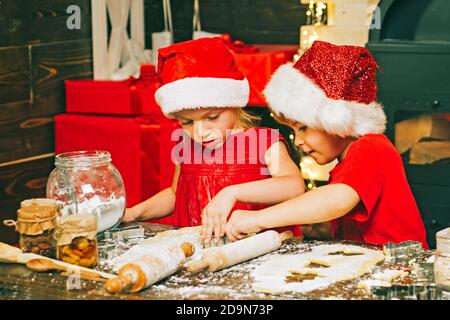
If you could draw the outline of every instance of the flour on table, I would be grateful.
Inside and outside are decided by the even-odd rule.
[[[378,263],[384,260],[384,255],[382,251],[364,248],[358,246],[337,244],[335,245],[323,245],[313,248],[311,252],[300,254],[274,256],[262,264],[256,267],[252,274],[254,291],[274,294],[278,293],[293,292],[306,292],[327,287],[337,282],[355,278],[367,272]]]

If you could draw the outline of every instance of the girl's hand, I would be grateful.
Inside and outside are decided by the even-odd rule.
[[[211,240],[212,236],[214,235],[216,241],[219,241],[221,237],[225,234],[225,230],[227,222],[227,219],[230,213],[236,202],[237,197],[236,197],[234,189],[231,187],[226,187],[219,192],[209,203],[204,209],[202,213],[202,236],[203,240],[207,243]]]
[[[133,208],[127,208],[124,215],[122,222],[131,222],[137,220],[141,217],[142,214],[141,213],[136,207],[131,207]]]
[[[240,240],[245,237],[249,234],[261,232],[262,228],[258,224],[258,211],[236,210],[232,214],[226,226],[226,233],[228,238],[232,241]]]

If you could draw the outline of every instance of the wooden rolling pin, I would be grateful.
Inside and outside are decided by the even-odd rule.
[[[200,261],[193,261],[185,265],[186,270],[190,272],[197,272],[207,268],[210,272],[214,272],[243,262],[271,252],[278,249],[282,244],[283,241],[292,238],[293,235],[291,231],[286,231],[281,234],[273,230],[271,230],[219,247],[211,248],[204,251]]]
[[[119,274],[116,278],[110,279],[104,285],[105,290],[110,293],[116,293],[121,291],[136,292],[148,287],[157,282],[169,276],[179,270],[183,265],[187,257],[192,256],[195,250],[194,245],[186,242],[180,245],[169,246],[157,253],[148,254],[132,262],[126,264],[119,269]]]

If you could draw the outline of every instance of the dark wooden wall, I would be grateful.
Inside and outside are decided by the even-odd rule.
[[[15,218],[20,201],[27,198],[45,196],[46,179],[53,168],[54,137],[53,130],[53,116],[65,111],[64,79],[92,78],[92,57],[90,0],[0,0],[0,220]],[[250,43],[269,43],[292,44],[299,43],[299,26],[305,22],[305,7],[300,5],[298,0],[200,0],[202,24],[205,31],[230,33],[232,37]],[[190,39],[192,32],[192,22],[193,0],[172,0],[174,35],[176,42]],[[146,34],[147,48],[151,45],[151,32],[162,31],[163,27],[161,0],[145,0]],[[67,7],[74,4],[81,8],[81,30],[70,30],[66,27]],[[0,224],[0,240],[12,243],[17,241],[16,234]]]
[[[0,220],[7,218],[14,218],[20,201],[27,198],[45,196],[46,179],[53,168],[54,135],[53,130],[53,115],[64,112],[64,79],[92,77],[92,58],[90,17],[90,1],[56,0],[1,0],[0,5]],[[80,30],[69,31],[66,26],[67,15],[66,10],[68,6],[75,3],[79,4],[82,9],[83,17]],[[0,241],[14,242],[18,239],[13,231],[1,225],[0,230]]]
[[[250,43],[262,43],[295,44],[299,43],[299,29],[306,21],[306,7],[300,4],[300,0],[199,0],[202,29],[206,31],[221,33],[227,32],[234,38]],[[175,42],[189,40],[192,35],[192,20],[194,0],[171,0]],[[147,44],[151,43],[151,32],[162,31],[164,26],[162,16],[162,0],[145,0],[146,6],[146,22]]]

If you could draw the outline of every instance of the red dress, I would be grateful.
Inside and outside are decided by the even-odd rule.
[[[180,165],[180,173],[176,193],[176,200],[174,212],[174,224],[180,226],[194,226],[202,224],[201,213],[208,203],[219,191],[228,186],[270,178],[270,174],[264,160],[264,155],[271,145],[278,141],[287,142],[276,130],[268,128],[253,128],[230,135],[225,143],[220,147],[212,151],[196,143],[191,139],[185,136],[182,151],[174,150],[182,159],[175,159]],[[239,209],[250,210],[259,210],[266,206],[259,204],[236,203],[232,211]]]

